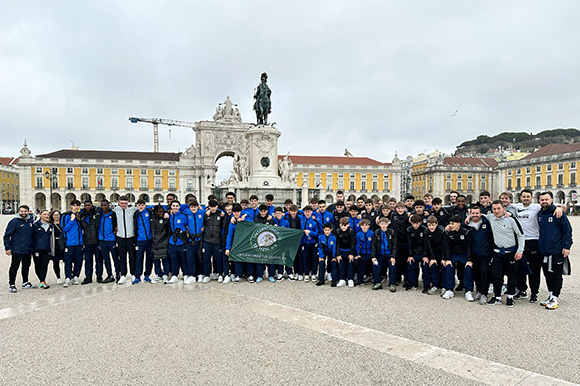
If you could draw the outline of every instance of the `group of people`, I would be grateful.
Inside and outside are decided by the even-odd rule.
[[[313,282],[319,287],[329,282],[332,287],[354,286],[372,282],[372,290],[382,289],[384,281],[392,293],[400,286],[409,291],[418,289],[420,273],[423,293],[449,299],[462,290],[467,301],[490,305],[502,304],[502,296],[506,294],[505,305],[513,308],[515,300],[527,298],[537,304],[542,270],[546,281],[549,296],[540,304],[549,309],[558,309],[563,272],[572,242],[572,230],[566,215],[554,205],[551,192],[540,193],[539,205],[532,203],[532,191],[525,189],[520,194],[521,203],[513,204],[511,193],[505,192],[495,202],[488,191],[480,191],[479,202],[468,206],[465,197],[455,192],[450,193],[451,205],[444,206],[442,200],[427,192],[421,200],[409,194],[404,201],[358,198],[355,203],[345,198],[340,190],[333,205],[314,197],[302,210],[289,199],[281,207],[273,205],[274,197],[269,193],[261,205],[255,195],[237,202],[234,192],[227,193],[225,202],[219,203],[212,194],[205,207],[194,198],[182,205],[174,194],[167,195],[167,205],[147,206],[143,199],[129,207],[127,197],[121,197],[114,209],[106,199],[96,208],[90,200],[82,203],[73,199],[67,212],[41,210],[35,222],[28,206],[21,205],[15,218],[9,222],[4,237],[6,253],[12,260],[9,272],[9,292],[16,293],[16,273],[22,265],[22,288],[37,288],[28,279],[32,259],[40,288],[49,289],[46,278],[51,260],[58,283],[64,286],[91,284],[95,273],[97,283],[139,284],[143,281],[170,284],[177,283],[181,272],[184,284],[205,283],[215,280],[221,283],[260,282],[266,279],[274,283],[283,280]],[[242,220],[297,229],[304,232],[293,266],[230,261],[236,226]],[[64,282],[60,270],[60,260],[64,260]],[[79,281],[83,265],[85,278]]]

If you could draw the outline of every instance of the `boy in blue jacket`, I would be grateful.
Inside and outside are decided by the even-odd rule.
[[[133,285],[141,282],[141,275],[143,274],[144,266],[145,264],[144,280],[149,283],[151,283],[150,275],[153,268],[152,243],[151,222],[151,217],[152,213],[146,209],[146,201],[140,198],[136,203],[138,210],[134,215],[136,242],[135,248],[136,252],[135,277],[132,283]]]
[[[4,244],[6,255],[11,256],[11,264],[9,270],[9,292],[16,293],[17,289],[15,285],[16,276],[21,263],[22,263],[22,272],[23,283],[22,288],[28,289],[36,287],[29,282],[28,278],[31,261],[32,245],[32,233],[33,225],[32,220],[29,216],[29,207],[26,205],[21,205],[18,210],[18,215],[8,223],[4,236]]]
[[[320,223],[313,217],[313,209],[310,205],[303,208],[304,216],[302,226],[304,233],[301,244],[302,258],[302,266],[304,278],[304,281],[316,281],[316,273],[318,265],[318,260],[316,257],[316,244],[319,236],[322,232]]]
[[[232,247],[235,234],[236,227],[238,222],[246,221],[253,222],[250,218],[246,216],[242,216],[242,209],[241,205],[236,203],[232,207],[232,217],[228,226],[228,231],[226,244],[225,255],[229,258]],[[234,261],[234,271],[235,277],[233,281],[235,283],[240,283],[244,268],[244,262]],[[250,282],[254,282],[253,277],[249,273],[248,280]],[[252,270],[254,265],[251,263],[246,263],[246,267],[252,267]],[[249,270],[246,268],[247,272]]]
[[[120,275],[117,247],[116,246],[115,231],[117,227],[117,222],[115,213],[110,208],[110,204],[108,200],[105,199],[100,202],[100,208],[98,212],[98,230],[99,250],[101,252],[97,254],[97,258],[96,267],[97,277],[102,277],[103,269],[103,262],[108,275],[101,283],[112,283],[116,281],[113,275],[111,261],[112,258],[116,273],[118,279]]]
[[[187,268],[186,253],[186,249],[188,238],[188,220],[187,216],[180,212],[181,204],[176,199],[171,203],[170,226],[171,234],[169,239],[168,254],[171,261],[171,272],[172,276],[168,283],[173,284],[178,282],[178,276],[181,266],[184,275],[188,272]]]
[[[325,264],[327,260],[329,263],[329,267],[332,273],[332,281],[331,286],[336,288],[338,275],[338,269],[336,247],[336,237],[330,233],[332,233],[332,223],[328,222],[323,225],[323,234],[318,237],[318,281],[315,285],[320,286],[325,284]]]
[[[65,238],[64,262],[65,264],[65,281],[62,287],[68,287],[72,284],[76,285],[80,283],[78,277],[81,271],[83,260],[83,239],[81,222],[81,215],[80,210],[81,204],[79,200],[72,200],[70,204],[71,211],[64,213],[61,219],[61,224]]]
[[[356,284],[359,285],[363,284],[364,276],[368,269],[371,258],[372,246],[373,233],[370,229],[370,221],[367,219],[362,219],[360,222],[361,231],[356,234],[356,249],[357,255],[354,260],[357,260],[357,280]]]
[[[276,207],[274,212],[273,223],[274,221],[274,226],[278,226],[288,228],[290,227],[288,220],[285,219],[283,209],[282,207]],[[277,274],[276,277],[276,281],[281,282],[284,278],[283,274],[284,272],[284,265],[276,265]],[[292,267],[286,267],[286,271],[289,275],[292,274]],[[270,267],[267,269],[270,270]]]

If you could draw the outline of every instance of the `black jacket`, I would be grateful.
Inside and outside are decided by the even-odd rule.
[[[439,225],[432,233],[428,228],[425,233],[426,235],[426,246],[427,250],[426,255],[431,260],[439,260],[443,257],[444,249],[447,249],[444,245],[449,241],[445,234],[445,229],[443,226]]]
[[[83,243],[86,245],[98,245],[98,228],[100,221],[100,212],[94,208],[88,212],[82,209],[81,215],[81,219],[80,223],[83,231]]]
[[[274,225],[274,223],[273,219],[268,220],[267,217],[270,215],[268,214],[267,213],[266,217],[262,217],[258,212],[254,218],[254,222],[256,223],[260,223],[265,224]]]
[[[425,234],[427,229],[422,225],[416,229],[412,226],[407,227],[407,242],[409,246],[409,254],[412,258],[415,255],[425,256],[426,250],[425,246],[426,240],[426,236]]]
[[[451,216],[451,214],[447,209],[442,207],[439,211],[435,211],[433,208],[431,211],[431,215],[437,218],[438,222],[438,225],[445,227],[449,224],[449,220]]]
[[[471,261],[472,238],[469,230],[463,227],[456,231],[446,231],[446,235],[448,242],[444,251],[444,259],[451,260],[451,255],[456,254],[460,255],[465,254],[467,257],[467,261]]]
[[[159,217],[155,215],[151,215],[150,220],[151,229],[153,248],[153,255],[155,260],[164,259],[168,257],[168,245],[171,232],[169,219],[164,219],[163,217]]]
[[[354,230],[349,227],[346,231],[342,231],[339,227],[336,233],[337,242],[339,250],[338,249],[337,254],[342,250],[343,251],[348,250],[351,255],[356,256],[356,235]]]
[[[369,220],[370,224],[370,229],[373,231],[377,230],[379,227],[376,221],[379,215],[377,211],[375,209],[371,209],[371,210],[367,212],[366,209],[361,212],[361,218]]]
[[[371,250],[371,258],[381,255],[384,248],[383,244],[385,239],[388,245],[388,248],[392,257],[397,256],[397,238],[394,230],[388,227],[386,232],[384,232],[380,229],[376,230],[372,241]]]
[[[218,210],[214,213],[212,213],[208,210],[204,216],[204,228],[203,241],[212,244],[221,244],[223,240],[222,239],[224,224],[224,213]]]
[[[409,221],[409,217],[406,212],[400,215],[395,211],[392,216],[391,221],[391,227],[393,228],[398,239],[398,245],[404,244],[408,244],[407,237],[407,229],[410,225]]]

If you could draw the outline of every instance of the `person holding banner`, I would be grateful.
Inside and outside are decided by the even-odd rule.
[[[269,210],[267,204],[261,204],[258,208],[259,212],[255,215],[254,220],[255,223],[259,223],[271,225],[274,225],[274,220],[273,222],[272,217],[269,213]],[[256,283],[262,282],[264,274],[264,264],[255,264],[256,279]],[[268,266],[268,274],[270,282],[275,282],[274,273],[275,269],[273,264]]]
[[[283,218],[284,214],[282,207],[276,207],[274,213],[274,219],[273,217],[274,226],[278,226],[288,228],[290,227],[289,222]],[[282,281],[284,278],[283,274],[284,272],[284,265],[272,265],[272,268],[276,267],[277,273],[276,277],[276,281]],[[285,271],[289,272],[289,276],[292,275],[292,267],[287,266]],[[270,275],[270,265],[268,268]]]
[[[232,212],[233,216],[228,227],[228,230],[226,246],[225,255],[229,257],[230,253],[233,243],[236,227],[238,222],[246,221],[253,222],[248,216],[242,216],[242,208],[240,204],[234,204],[232,208]],[[234,266],[235,279],[232,281],[235,283],[240,283],[243,274],[244,264],[246,267],[246,271],[249,275],[248,278],[248,282],[254,282],[253,275],[252,277],[254,263],[246,263],[235,261]]]
[[[310,206],[306,206],[303,210],[305,217],[302,225],[302,229],[304,232],[301,248],[302,256],[302,272],[298,272],[300,276],[303,273],[305,282],[310,280],[315,281],[318,264],[318,260],[316,257],[316,244],[319,236],[322,232],[320,223],[313,217],[313,208]]]

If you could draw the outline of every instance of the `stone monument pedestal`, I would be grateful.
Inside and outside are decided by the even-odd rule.
[[[248,156],[249,176],[247,185],[251,187],[270,188],[282,187],[278,169],[278,149],[277,147],[278,139],[281,134],[277,129],[271,126],[263,125],[259,125],[250,128],[246,133],[246,137],[249,152]]]

